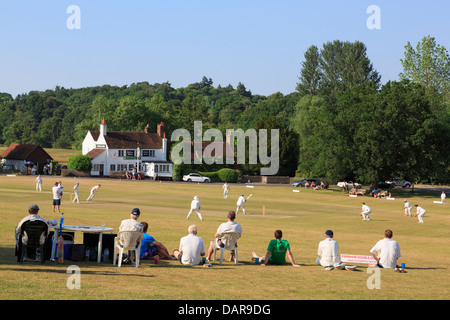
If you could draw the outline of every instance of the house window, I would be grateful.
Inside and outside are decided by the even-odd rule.
[[[156,172],[170,172],[170,166],[165,164],[162,164],[155,166]]]
[[[116,169],[116,168],[115,164],[111,164],[110,167],[110,171],[115,171]]]
[[[155,157],[155,150],[143,150],[142,152],[142,156],[145,157]]]
[[[135,155],[135,150],[126,150],[126,156],[129,157],[134,157]]]
[[[118,150],[118,155],[119,157],[123,157],[124,155],[124,150]]]
[[[134,169],[135,168],[134,164],[129,164],[128,168],[130,168],[128,170],[130,171]]]
[[[127,171],[127,164],[118,164],[118,171]]]
[[[95,171],[100,171],[100,164],[94,164],[92,170]]]

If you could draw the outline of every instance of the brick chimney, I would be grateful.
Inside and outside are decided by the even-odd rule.
[[[157,133],[161,138],[165,139],[166,137],[166,127],[164,123],[162,121],[161,123],[157,125]]]

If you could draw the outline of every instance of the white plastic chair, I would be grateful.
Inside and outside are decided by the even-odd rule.
[[[216,252],[220,250],[221,255],[220,258],[220,264],[222,264],[225,250],[232,251],[234,251],[234,261],[236,265],[238,262],[238,258],[237,241],[241,234],[237,233],[224,233],[217,239],[216,240],[216,247],[214,251],[213,263],[214,262],[215,264],[216,256]]]
[[[113,264],[115,265],[118,257],[118,267],[121,267],[122,259],[124,250],[129,251],[134,251],[135,253],[136,267],[139,267],[140,259],[141,241],[137,244],[138,238],[144,234],[139,231],[119,231],[117,235],[114,240],[114,247]]]

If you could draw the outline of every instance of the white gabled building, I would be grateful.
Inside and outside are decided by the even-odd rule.
[[[82,145],[82,154],[90,156],[92,163],[92,168],[91,175],[102,176],[110,176],[110,172],[123,172],[135,170],[146,174],[145,176],[154,178],[156,176],[159,178],[172,179],[172,173],[173,165],[168,159],[169,152],[165,124],[161,122],[157,127],[157,133],[150,133],[148,124],[143,132],[107,131],[107,125],[103,117],[99,131],[88,131]]]

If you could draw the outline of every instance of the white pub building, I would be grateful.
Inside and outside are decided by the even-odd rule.
[[[163,122],[157,125],[157,133],[150,133],[148,124],[143,132],[107,131],[107,125],[103,117],[99,131],[88,131],[82,145],[82,154],[90,156],[92,163],[91,175],[96,176],[111,176],[132,171],[144,173],[146,177],[165,179],[172,179],[172,174],[173,165],[168,159],[169,150],[166,135],[166,128]]]

